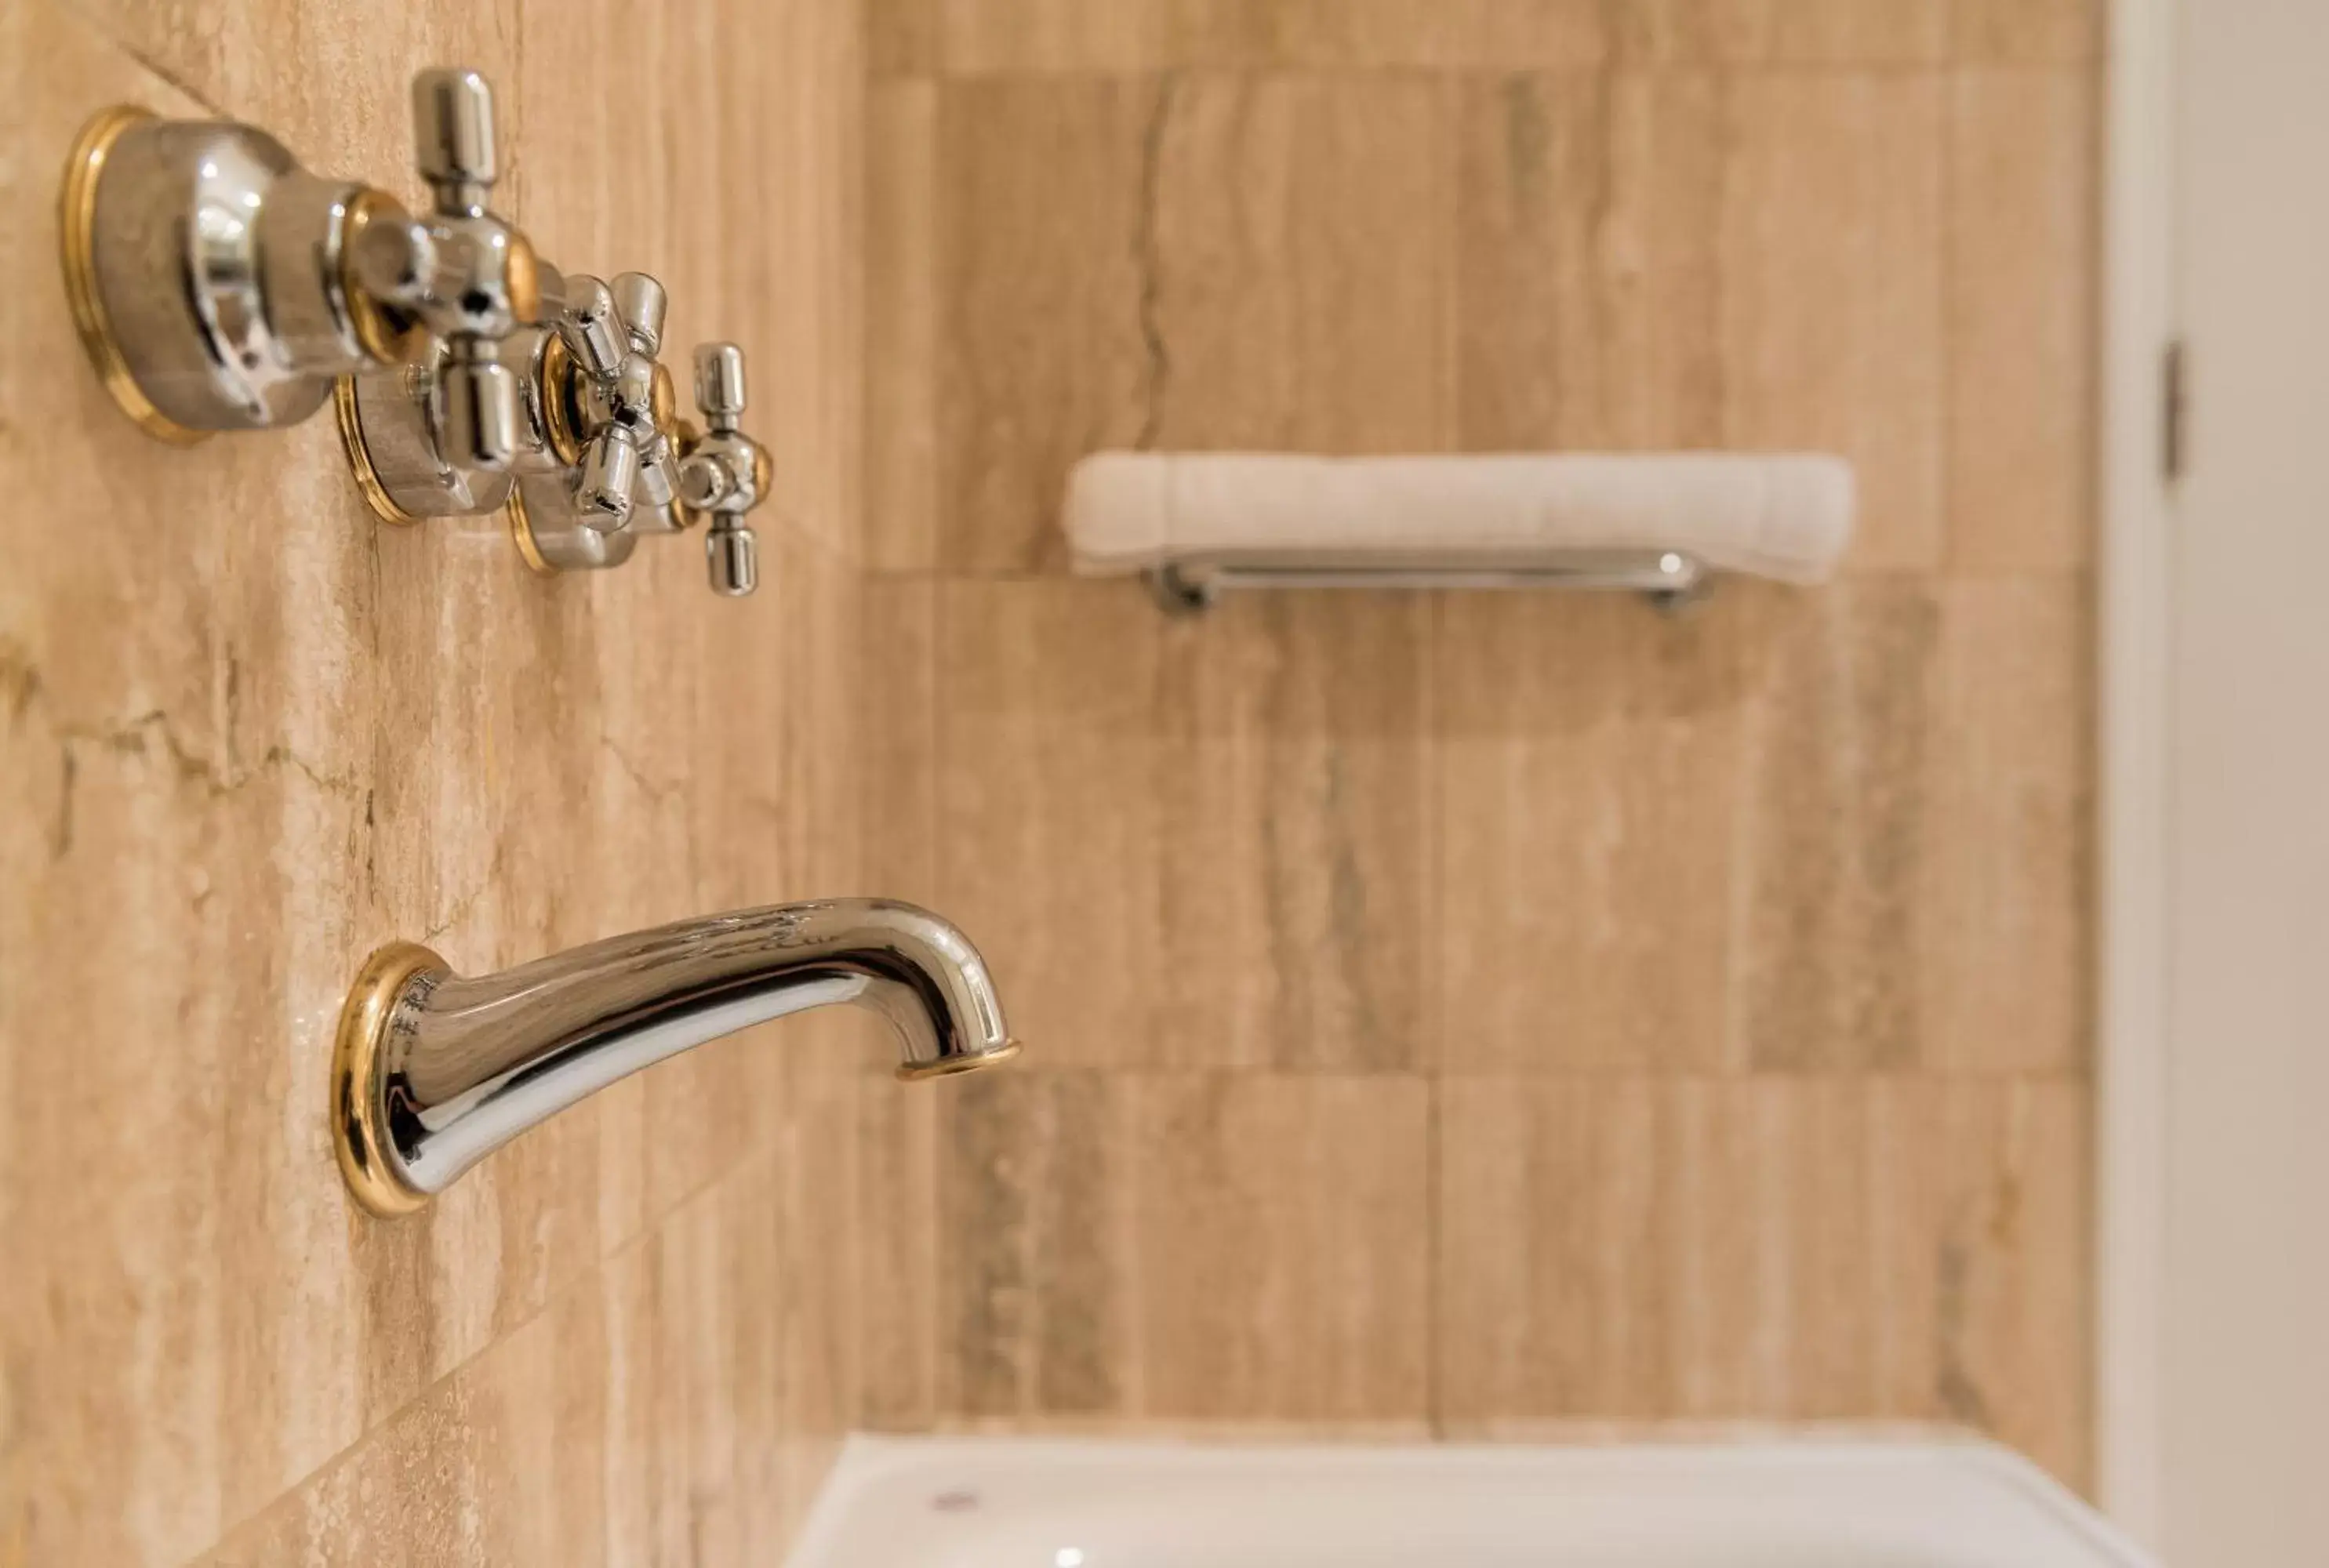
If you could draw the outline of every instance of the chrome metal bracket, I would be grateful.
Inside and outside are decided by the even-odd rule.
[[[1168,615],[1198,615],[1217,606],[1225,591],[1234,588],[1476,589],[1555,587],[1582,590],[1637,592],[1660,611],[1677,615],[1702,602],[1711,592],[1718,575],[1692,556],[1672,551],[1604,551],[1533,565],[1447,566],[1420,562],[1344,562],[1247,556],[1164,563],[1144,573],[1153,598]]]

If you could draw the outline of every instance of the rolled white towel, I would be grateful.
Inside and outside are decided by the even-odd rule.
[[[1809,585],[1830,576],[1852,537],[1855,507],[1854,472],[1844,459],[1822,455],[1485,455],[1336,458],[1273,454],[1166,454],[1106,452],[1085,457],[1070,474],[1064,518],[1077,571],[1110,576],[1174,566],[1456,574],[1551,568],[1590,555],[1674,551],[1711,568]]]

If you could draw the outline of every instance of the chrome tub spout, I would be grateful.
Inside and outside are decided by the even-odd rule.
[[[331,1084],[333,1132],[342,1171],[353,1193],[372,1213],[389,1216],[418,1209],[488,1153],[618,1079],[705,1042],[787,1014],[844,1002],[871,1008],[887,1018],[900,1044],[900,1078],[937,1076],[1002,1062],[1017,1054],[983,960],[957,927],[916,906],[853,898],[765,907],[687,921],[595,943],[480,978],[460,978],[431,950],[402,942],[377,951],[361,972],[341,1014]]]

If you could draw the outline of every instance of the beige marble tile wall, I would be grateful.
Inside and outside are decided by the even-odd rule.
[[[478,1169],[423,1219],[382,1225],[352,1214],[335,1170],[323,1112],[329,1035],[344,985],[375,943],[424,937],[465,968],[488,968],[658,919],[857,888],[853,700],[858,568],[861,18],[852,0],[344,5],[336,0],[0,0],[0,1563],[760,1562],[788,1530],[854,1409],[853,1109],[875,1037],[853,1024],[794,1019],[621,1084]],[[331,420],[174,453],[146,440],[106,400],[79,352],[58,279],[52,213],[58,169],[83,117],[115,100],[254,119],[320,169],[367,175],[413,198],[405,81],[424,63],[481,67],[499,87],[510,212],[566,266],[655,270],[672,286],[674,343],[733,335],[754,359],[754,425],[777,456],[761,595],[744,605],[714,600],[693,547],[653,549],[602,580],[532,578],[494,529],[378,527],[348,481]]]
[[[874,877],[957,915],[985,944],[1029,1046],[1029,1070],[974,1080],[952,1100],[863,1100],[863,1160],[897,1174],[867,1190],[867,1408],[887,1425],[1316,1427],[1466,1438],[1654,1420],[1938,1419],[1996,1432],[2076,1483],[2089,1472],[2092,441],[2099,4],[2073,0],[876,0],[870,36],[866,675],[891,721],[873,740]],[[1681,622],[1621,601],[1465,595],[1249,596],[1197,623],[1160,619],[1136,587],[1067,577],[1055,508],[1068,463],[1100,445],[1335,451],[1815,446],[1850,454],[1865,484],[1863,530],[1844,581],[1816,593],[1734,587]]]

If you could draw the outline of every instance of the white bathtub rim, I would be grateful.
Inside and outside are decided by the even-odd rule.
[[[1751,1435],[1645,1437],[1589,1441],[1272,1441],[1251,1437],[903,1434],[852,1433],[845,1441],[786,1561],[794,1564],[827,1564],[867,1489],[925,1471],[938,1484],[965,1466],[1004,1464],[1014,1473],[1082,1469],[1127,1475],[1146,1469],[1186,1472],[1194,1466],[1231,1460],[1239,1476],[1334,1467],[1348,1472],[1472,1473],[1544,1467],[1640,1477],[1645,1469],[1772,1468],[1799,1474],[1807,1469],[1833,1469],[1837,1486],[1849,1486],[1854,1472],[1924,1466],[1945,1477],[1998,1493],[2001,1505],[2030,1507],[2093,1554],[2097,1563],[2153,1568],[2155,1563],[2126,1535],[2023,1455],[1975,1434],[1947,1429],[1908,1427],[1753,1430]]]

